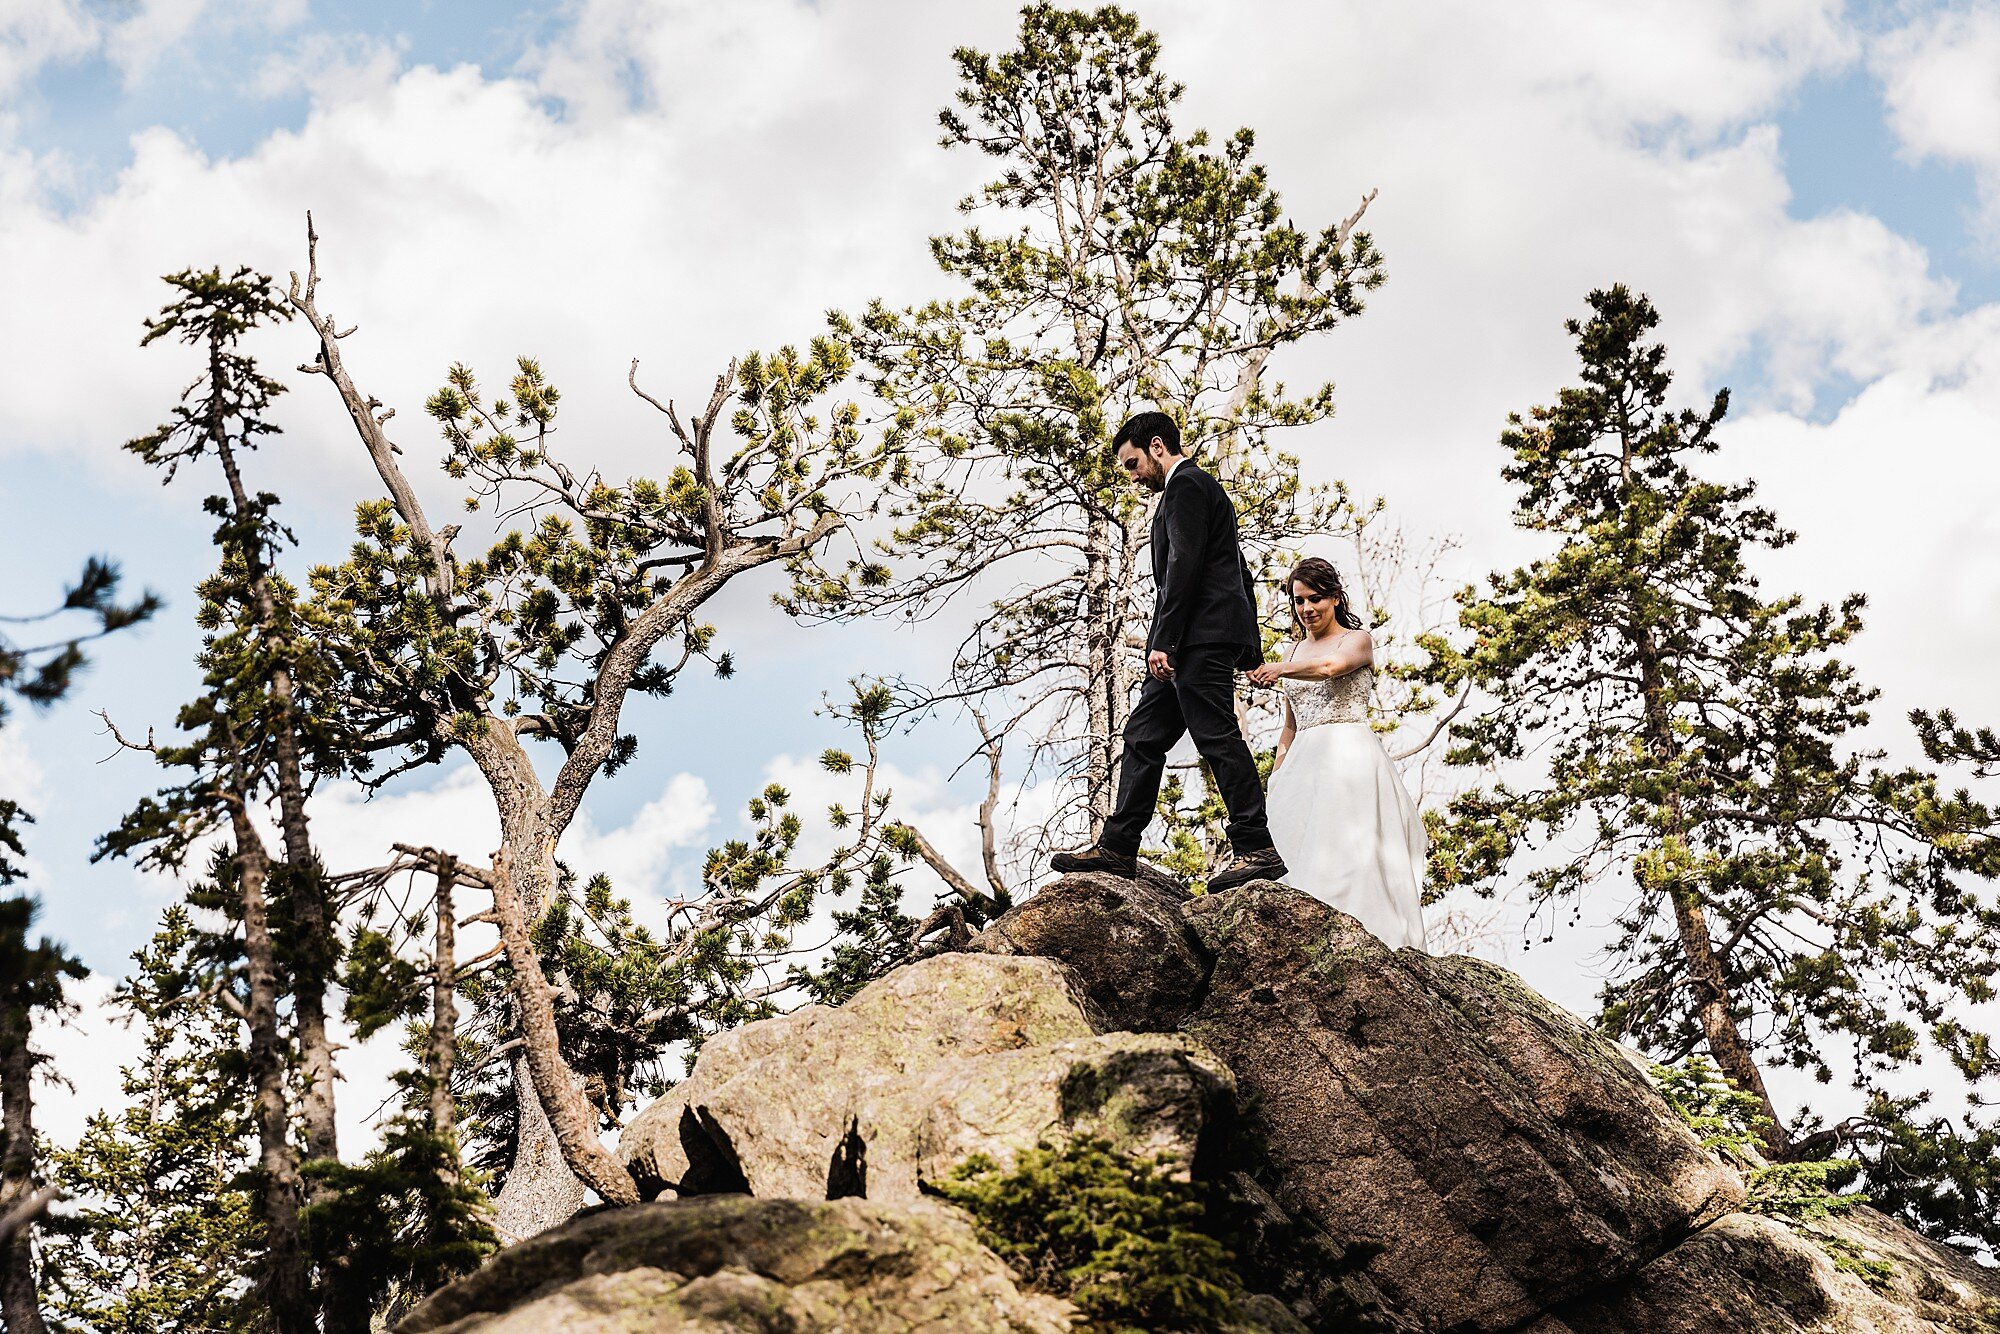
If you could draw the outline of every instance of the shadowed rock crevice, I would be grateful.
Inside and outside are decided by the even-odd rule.
[[[704,1108],[682,1107],[676,1126],[685,1166],[677,1180],[667,1183],[681,1196],[753,1193],[738,1158],[730,1135]]]
[[[851,1118],[846,1132],[836,1146],[828,1167],[826,1194],[828,1200],[847,1198],[867,1198],[867,1147],[858,1130],[858,1118]]]

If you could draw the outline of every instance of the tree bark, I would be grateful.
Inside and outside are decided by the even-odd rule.
[[[296,1157],[289,1138],[289,1114],[285,1090],[285,1064],[277,1018],[277,977],[274,948],[269,928],[267,890],[269,858],[249,817],[245,792],[232,793],[231,814],[242,908],[248,994],[244,1017],[249,1031],[249,1063],[255,1090],[254,1106],[259,1138],[258,1208],[265,1228],[266,1268],[262,1289],[278,1334],[315,1334],[316,1323],[299,1227],[300,1183]]]
[[[1742,1091],[1756,1096],[1770,1125],[1763,1135],[1768,1151],[1781,1154],[1790,1138],[1769,1094],[1754,1055],[1733,1014],[1730,990],[1713,940],[1700,894],[1677,875],[1668,891],[1674,911],[1678,940],[1698,997],[1698,1016],[1711,1055],[1725,1075]],[[1641,628],[1629,635],[1640,669],[1645,738],[1651,757],[1664,768],[1678,759],[1659,652],[1650,633]],[[1665,799],[1665,837],[1685,843],[1688,822],[1677,792]]]
[[[456,1057],[455,950],[455,861],[447,856],[436,877],[432,999],[432,1017],[426,1052],[427,1071],[430,1081],[429,1106],[432,1133],[455,1138],[455,1107],[451,1085]]]
[[[9,1213],[18,1205],[26,1205],[34,1193],[35,1140],[31,1081],[35,1062],[29,1048],[31,1020],[26,1004],[9,1001],[0,1004],[0,1125],[4,1125],[4,1152],[0,1152],[0,1213]],[[7,1331],[23,1334],[47,1334],[40,1310],[32,1251],[33,1228],[27,1220],[0,1244],[0,1318]]]
[[[532,1077],[530,1083],[564,1163],[609,1205],[638,1204],[638,1190],[628,1170],[602,1146],[594,1128],[594,1114],[572,1069],[561,1054],[554,1010],[553,993],[529,934],[528,900],[515,878],[512,851],[503,845],[493,862],[493,901],[513,979],[512,993],[517,1006],[522,1050],[516,1066],[517,1088],[523,1063]],[[516,1163],[518,1170],[526,1153],[539,1150],[539,1131],[525,1115],[520,1121]]]
[[[326,953],[331,934],[324,876],[311,846],[297,724],[295,682],[284,651],[279,654],[268,686],[273,707],[273,747],[286,871],[284,886],[295,931],[293,981],[294,1017],[304,1089],[300,1102],[308,1158],[338,1161],[338,1147],[332,1050],[327,1030],[325,996],[331,962]],[[257,534],[246,530],[239,536],[258,630],[269,641],[278,641],[286,632],[280,624],[269,564]],[[219,416],[210,422],[210,434],[229,487],[232,509],[240,526],[252,523],[252,506],[224,425]],[[211,376],[222,376],[219,341],[212,350]],[[325,1188],[315,1187],[315,1198],[324,1197]]]
[[[334,937],[323,870],[311,846],[297,723],[295,682],[284,651],[280,648],[268,684],[285,871],[282,884],[291,923],[291,967],[293,1018],[303,1088],[299,1100],[308,1160],[339,1161],[334,1064],[326,1016],[326,993]],[[255,516],[222,418],[219,396],[208,430],[227,481],[258,632],[274,645],[285,637],[260,532],[251,529]],[[329,1334],[366,1334],[366,1316],[359,1303],[344,1299],[345,1273],[337,1267],[325,1272],[325,1305]],[[220,339],[211,345],[211,376],[219,381],[223,374]],[[310,1202],[325,1202],[335,1192],[316,1180],[307,1191]]]
[[[1115,656],[1121,652],[1122,626],[1116,622],[1112,603],[1113,561],[1112,523],[1100,515],[1091,516],[1084,584],[1087,738],[1085,779],[1091,836],[1095,840],[1112,811],[1116,796],[1120,734],[1116,694],[1119,682]]]
[[[513,1245],[562,1224],[584,1207],[587,1197],[583,1181],[570,1169],[543,1105],[540,1090],[525,1054],[517,1052],[509,1064],[516,1107],[516,1141],[514,1155],[494,1205],[494,1227],[502,1245]]]

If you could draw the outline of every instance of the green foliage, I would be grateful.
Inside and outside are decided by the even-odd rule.
[[[133,956],[138,968],[113,999],[143,1030],[142,1059],[121,1070],[122,1110],[94,1114],[75,1146],[51,1153],[55,1181],[73,1203],[45,1229],[43,1276],[50,1316],[57,1322],[109,1334],[228,1330],[255,1322],[247,1275],[255,1272],[259,1227],[245,1183],[252,1168],[248,1081],[237,1043],[238,1022],[220,999],[219,980],[186,907],[168,907],[152,940]]]
[[[26,1040],[25,1018],[37,1012],[60,1013],[69,1007],[64,992],[65,983],[88,977],[88,970],[68,951],[45,935],[38,944],[29,944],[31,927],[39,912],[39,903],[25,896],[0,897],[0,1009],[23,1020],[21,1039]],[[4,1151],[4,1140],[0,1140],[0,1151]]]
[[[1814,1160],[1767,1163],[1760,1157],[1769,1123],[1760,1099],[1737,1088],[1711,1060],[1694,1055],[1677,1067],[1652,1065],[1653,1081],[1665,1100],[1707,1147],[1746,1169],[1747,1210],[1804,1221],[1826,1217],[1869,1201],[1865,1194],[1838,1192],[1858,1176],[1861,1165],[1851,1160]]]
[[[796,968],[794,978],[814,1003],[838,1005],[872,982],[898,967],[948,947],[945,939],[928,945],[917,936],[923,923],[902,910],[907,888],[896,876],[898,868],[889,856],[877,856],[867,865],[858,906],[834,911],[832,918],[838,934],[832,949],[818,968]],[[937,905],[957,919],[948,926],[976,932],[1012,907],[1011,897],[1004,894],[946,895]],[[886,831],[893,842],[897,825]]]
[[[1763,1136],[1769,1125],[1761,1100],[1735,1086],[1710,1059],[1696,1054],[1677,1066],[1651,1065],[1652,1080],[1665,1101],[1695,1133],[1704,1147],[1743,1164],[1752,1162],[1764,1143]]]
[[[360,1164],[312,1163],[305,1170],[334,1189],[325,1202],[308,1206],[301,1220],[314,1257],[322,1266],[337,1267],[353,1277],[340,1293],[361,1308],[361,1319],[386,1308],[398,1312],[445,1284],[468,1273],[499,1248],[481,1179],[464,1171],[455,1137],[434,1131],[421,1114],[407,1108],[385,1127],[382,1146]]]
[[[1509,424],[1501,438],[1521,528],[1549,536],[1551,552],[1459,597],[1459,634],[1430,640],[1432,682],[1445,690],[1474,686],[1484,704],[1452,724],[1452,763],[1499,769],[1501,780],[1463,792],[1433,829],[1432,875],[1439,889],[1469,888],[1486,895],[1520,882],[1539,913],[1588,895],[1616,903],[1615,973],[1602,995],[1601,1024],[1650,1051],[1685,1053],[1705,1046],[1746,1093],[1760,1092],[1759,1062],[1784,1062],[1828,1082],[1844,1045],[1852,1083],[1872,1096],[1929,1049],[1954,1063],[1973,1093],[1965,1124],[1977,1134],[1979,1086],[1993,1077],[1987,1037],[1968,1021],[1968,1005],[1989,997],[2000,958],[2000,911],[1968,872],[1993,815],[1968,797],[1943,798],[1929,773],[1886,770],[1851,741],[1874,697],[1840,655],[1861,624],[1862,598],[1816,607],[1795,596],[1765,597],[1750,569],[1757,552],[1793,541],[1747,482],[1711,482],[1696,465],[1718,449],[1726,392],[1697,408],[1670,409],[1665,347],[1648,341],[1659,317],[1646,298],[1618,286],[1591,293],[1589,317],[1569,322],[1581,362],[1580,383]],[[1991,1215],[1944,1221],[1905,1215],[1939,1237],[1991,1232]]]
[[[1774,1163],[1751,1171],[1746,1180],[1748,1199],[1746,1207],[1750,1212],[1780,1215],[1802,1221],[1824,1218],[1870,1201],[1868,1195],[1857,1193],[1841,1194],[1840,1189],[1856,1179],[1861,1165],[1844,1159]]]
[[[1976,1253],[2000,1250],[2000,1127],[1928,1113],[1931,1096],[1876,1094],[1853,1131],[1855,1150],[1862,1163],[1864,1189],[1877,1206],[1907,1220],[1921,1231]]]
[[[1287,221],[1247,129],[1214,143],[1204,131],[1178,131],[1172,117],[1183,90],[1159,68],[1160,42],[1130,13],[1109,6],[1085,13],[1039,3],[1024,8],[1016,45],[997,54],[959,50],[957,106],[941,113],[944,146],[990,158],[993,176],[961,209],[993,214],[993,225],[932,238],[932,255],[959,295],[904,310],[874,305],[858,317],[835,316],[901,455],[890,482],[894,532],[838,569],[816,563],[801,570],[787,605],[804,616],[925,615],[962,596],[984,604],[937,699],[985,701],[999,734],[1026,746],[1025,766],[1074,779],[1047,836],[1062,842],[1109,809],[1111,771],[1138,667],[1127,643],[1151,612],[1146,544],[1151,506],[1115,463],[1108,437],[1127,413],[1158,406],[1180,421],[1187,448],[1232,491],[1247,546],[1267,567],[1304,534],[1334,531],[1351,518],[1345,492],[1303,487],[1295,458],[1274,447],[1278,433],[1324,420],[1334,409],[1330,385],[1291,390],[1265,376],[1269,360],[1362,312],[1364,294],[1383,280],[1380,256],[1353,221],[1306,230]]]
[[[151,618],[163,604],[150,591],[131,604],[116,600],[121,577],[118,567],[106,557],[89,557],[77,582],[68,588],[57,608],[38,614],[0,616],[0,626],[82,620],[85,625],[37,642],[19,643],[0,629],[0,727],[5,727],[11,699],[19,698],[41,709],[51,706],[69,690],[88,661],[82,645]],[[18,882],[26,874],[18,858],[25,857],[22,829],[34,819],[15,799],[0,791],[0,887]]]
[[[366,925],[357,928],[344,956],[341,979],[345,994],[344,1013],[358,1040],[365,1040],[393,1022],[413,1017],[422,998],[419,968],[397,954],[391,936]]]
[[[1005,1172],[985,1155],[974,1155],[934,1188],[939,1195],[970,1212],[988,1244],[1036,1286],[1072,1301],[1087,1318],[1086,1328],[1111,1334],[1142,1330],[1212,1330],[1221,1323],[1241,1289],[1233,1273],[1231,1253],[1202,1229],[1203,1207],[1195,1186],[1174,1179],[1160,1165],[1138,1162],[1102,1140],[1086,1137],[1023,1151]]]
[[[435,762],[449,746],[474,743],[495,725],[574,750],[594,718],[614,652],[639,640],[649,652],[617,666],[615,690],[665,696],[691,658],[704,657],[725,677],[731,664],[714,646],[715,630],[689,614],[722,584],[714,568],[723,551],[768,561],[789,555],[868,506],[843,492],[878,475],[890,455],[863,435],[854,405],[826,401],[850,372],[850,353],[838,339],[820,338],[805,349],[746,355],[717,388],[718,412],[734,390],[736,451],[716,458],[708,419],[685,426],[669,413],[670,426],[689,458],[663,479],[637,476],[615,485],[594,471],[573,471],[556,443],[561,392],[536,360],[521,357],[504,391],[489,394],[469,367],[455,364],[425,406],[443,435],[445,473],[466,484],[465,508],[533,516],[532,525],[504,532],[481,556],[461,560],[451,548],[456,525],[438,535],[449,568],[443,571],[390,500],[368,502],[357,509],[357,540],[346,562],[312,572],[314,631],[343,672],[348,701],[372,748],[400,751],[407,766]],[[612,771],[632,759],[637,737],[621,733],[607,745],[602,767]],[[651,645],[669,633],[680,641],[678,658],[650,660]]]

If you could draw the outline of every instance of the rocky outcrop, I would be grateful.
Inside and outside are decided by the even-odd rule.
[[[507,1249],[480,1271],[430,1297],[398,1326],[399,1334],[626,1334],[636,1331],[962,1331],[966,1334],[1062,1334],[1072,1328],[1074,1312],[1065,1302],[1023,1291],[1007,1267],[978,1241],[962,1215],[938,1204],[758,1199],[735,1195],[597,1213]]]
[[[975,947],[1061,959],[1098,1006],[1132,1028],[1181,1030],[1217,1054],[1233,1073],[1269,1159],[1259,1175],[1281,1210],[1340,1245],[1380,1248],[1367,1273],[1398,1309],[1451,1328],[1504,1331],[1574,1295],[1638,1270],[1690,1232],[1742,1203],[1741,1183],[1674,1117],[1618,1048],[1499,968],[1473,960],[1391,951],[1351,918],[1285,886],[1261,884],[1175,903],[1151,889],[1079,876],[1056,883],[990,927]],[[1133,984],[1134,959],[1149,981]]]
[[[1072,876],[1048,887],[992,924],[965,952],[899,968],[836,1010],[817,1006],[728,1033],[706,1046],[693,1076],[627,1126],[619,1151],[657,1204],[587,1219],[513,1250],[423,1307],[409,1330],[1037,1329],[1061,1304],[1024,1296],[949,1210],[922,1197],[974,1152],[1005,1163],[1039,1141],[1091,1134],[1199,1182],[1251,1290],[1239,1330],[1529,1331],[1534,1334],[2000,1329],[1996,1277],[1866,1210],[1802,1225],[1745,1213],[1740,1176],[1701,1147],[1623,1050],[1492,964],[1388,949],[1348,917],[1279,884],[1195,898],[1155,881]]]
[[[1379,1247],[1364,1273],[1395,1313],[1431,1328],[1566,1334],[1730,1334],[1734,1331],[2000,1330],[2000,1277],[1868,1210],[1803,1226],[1736,1212],[1745,1195],[1737,1173],[1701,1148],[1625,1052],[1500,968],[1477,960],[1389,950],[1351,919],[1286,886],[1262,884],[1182,902],[1081,877],[1057,882],[993,925],[973,947],[1062,959],[1085,993],[1132,1028],[1182,1031],[1219,1056],[1235,1078],[1251,1134],[1265,1149],[1255,1176],[1277,1210],[1339,1251]],[[1121,938],[1175,964],[1143,989],[1122,978],[1120,953],[1101,942]]]
[[[1743,1213],[1730,1214],[1646,1266],[1633,1280],[1565,1306],[1535,1328],[1535,1334],[1933,1334],[2000,1334],[2000,1293],[1993,1273],[1868,1208],[1799,1224]]]
[[[1062,967],[1047,959],[947,953],[897,970],[838,1008],[815,1006],[724,1034],[705,1046],[695,1073],[627,1126],[619,1150],[648,1198],[742,1190],[760,1197],[910,1200],[976,1152],[1009,1166],[1016,1153],[1049,1136],[1093,1134],[1142,1159],[1163,1158],[1185,1178],[1204,1127],[1231,1098],[1227,1068],[1182,1036],[1094,1031],[1089,1008]]]
[[[1093,875],[1068,877],[1007,912],[974,940],[972,949],[991,954],[1059,959],[1071,969],[1075,981],[1107,1028],[1138,1032],[1172,1031],[1205,988],[1210,964],[1181,915],[1194,896],[1166,877],[1131,880]]]

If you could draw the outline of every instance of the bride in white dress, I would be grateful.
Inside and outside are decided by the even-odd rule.
[[[1390,947],[1426,947],[1420,894],[1426,861],[1426,833],[1415,805],[1367,719],[1373,679],[1373,640],[1349,606],[1338,573],[1330,563],[1317,557],[1301,561],[1286,581],[1302,637],[1283,662],[1263,664],[1248,674],[1257,686],[1282,685],[1287,711],[1266,796],[1269,824],[1274,843],[1290,869],[1286,882],[1353,916]]]

